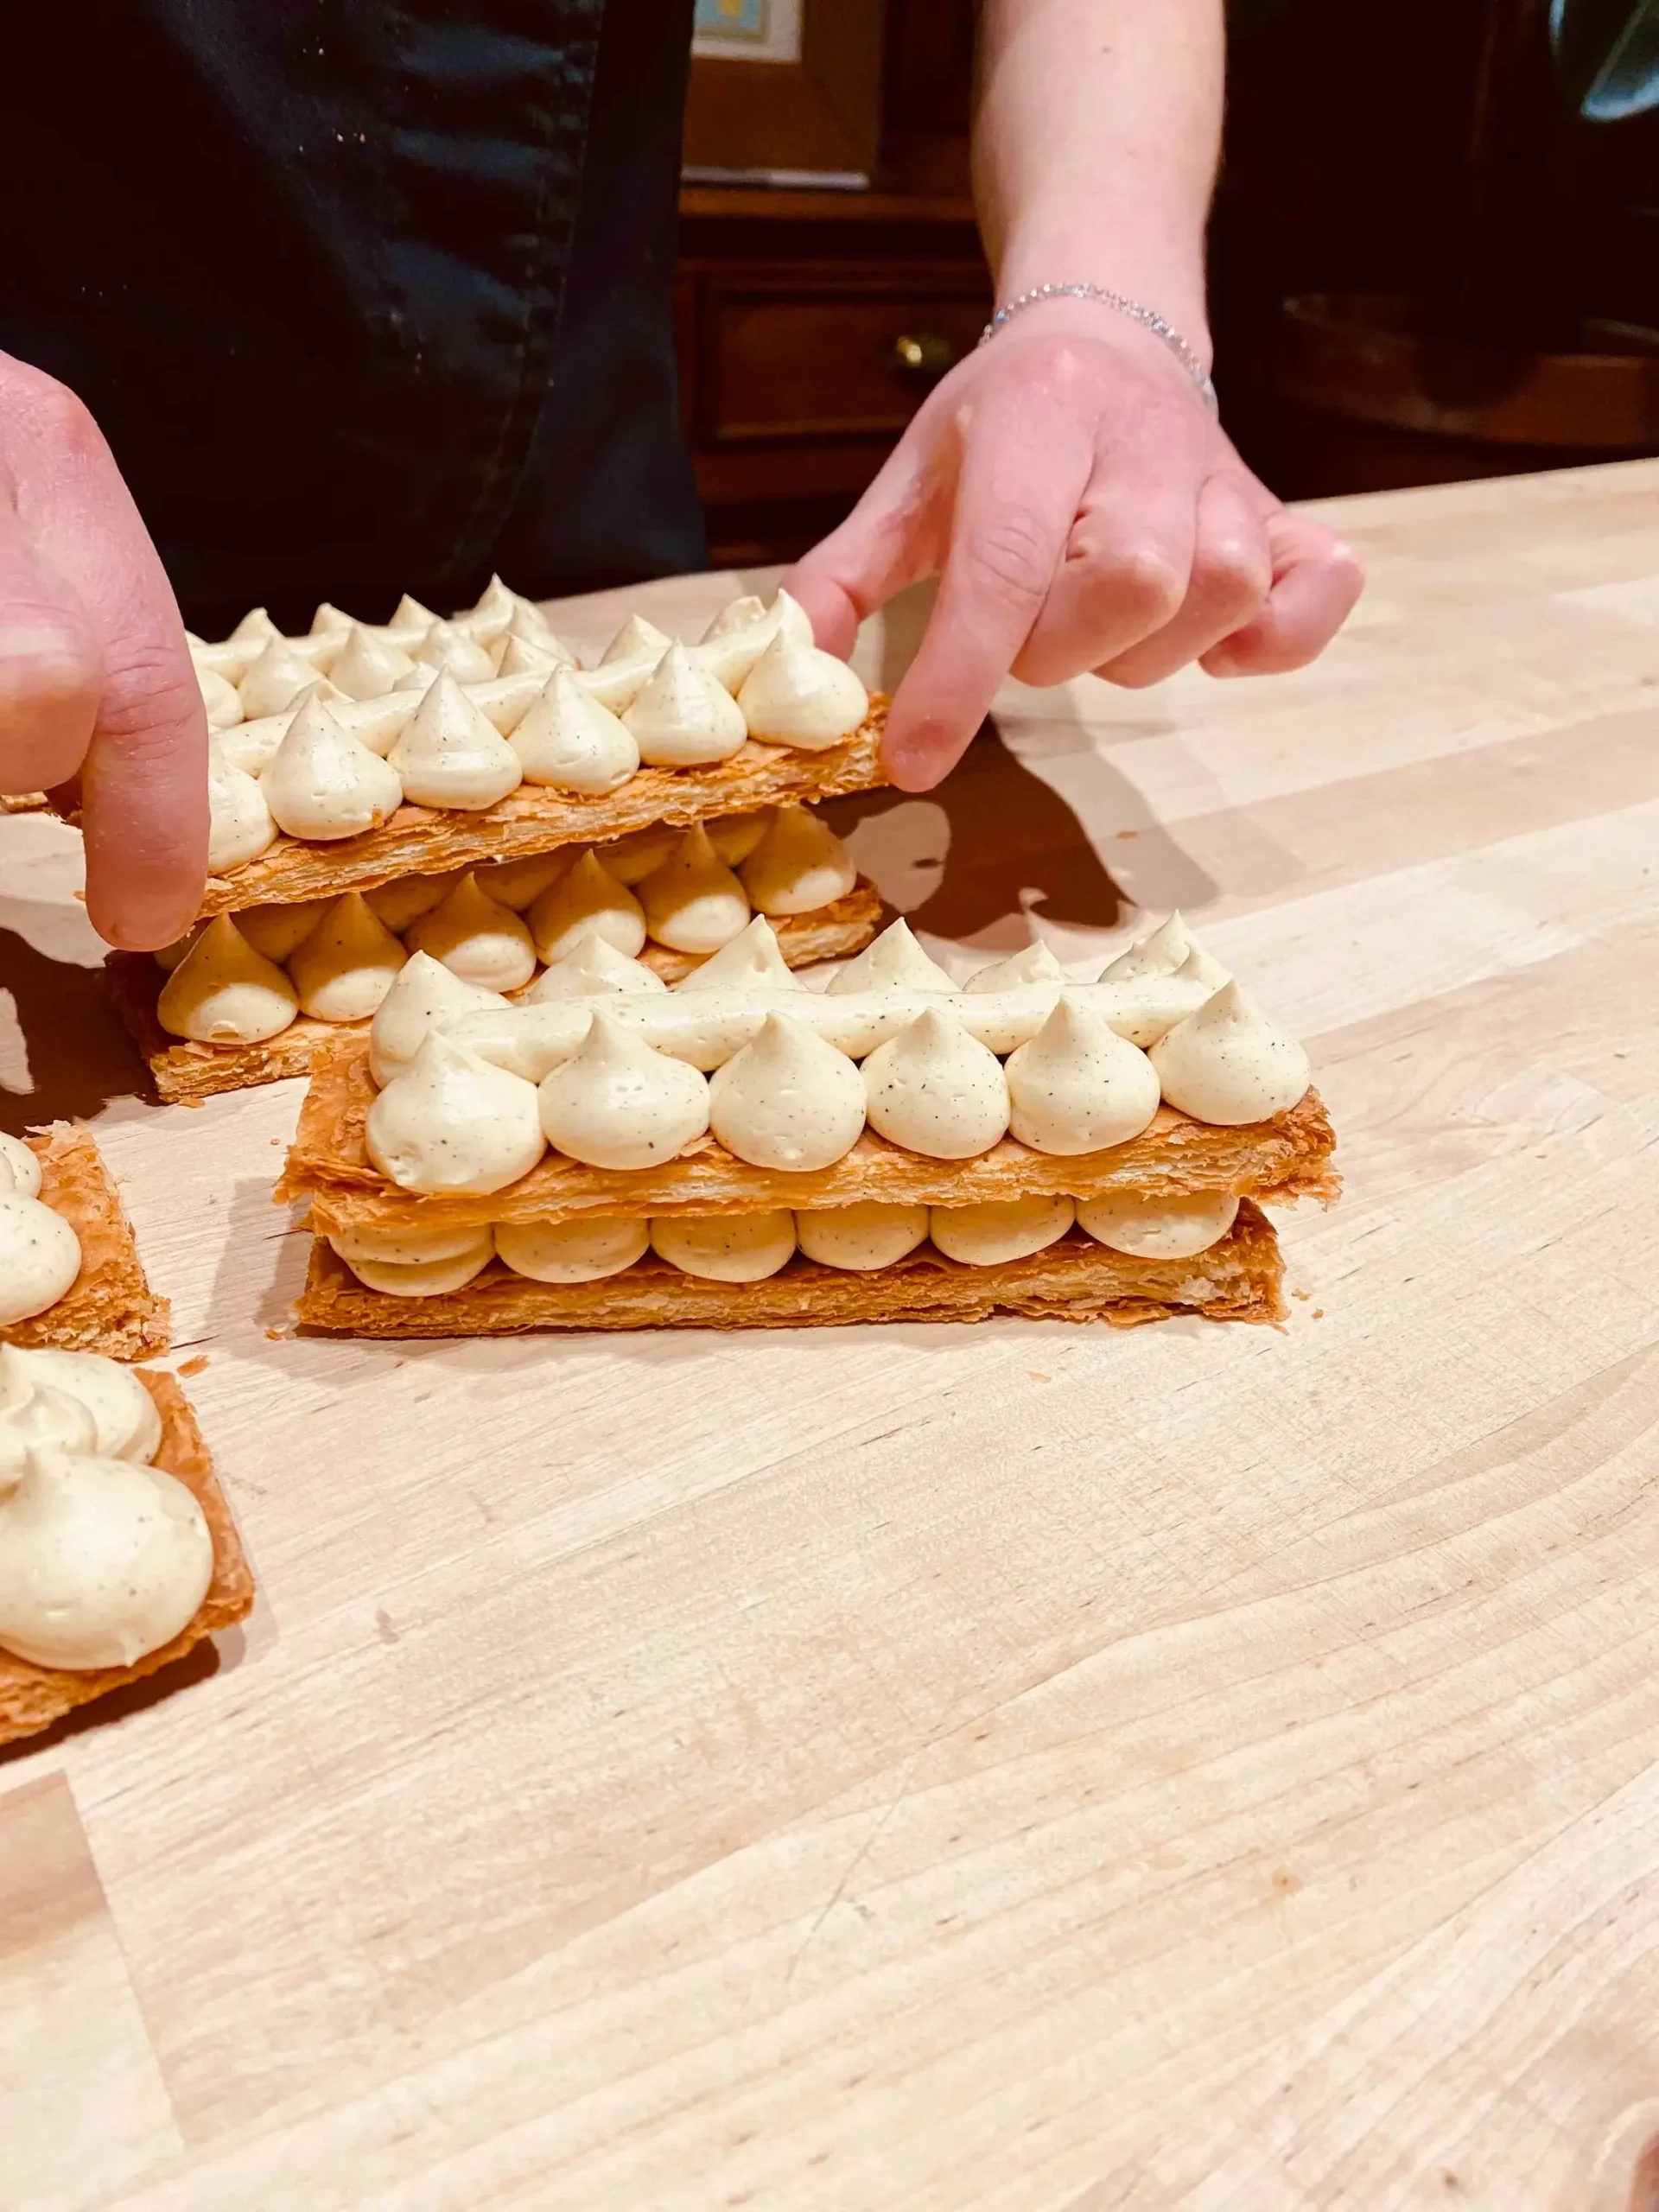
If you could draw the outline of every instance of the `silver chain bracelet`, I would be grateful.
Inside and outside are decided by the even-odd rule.
[[[1090,283],[1044,283],[1015,297],[996,311],[982,332],[977,344],[983,346],[1016,315],[1043,301],[1059,296],[1077,297],[1099,303],[1128,318],[1157,336],[1178,359],[1212,413],[1219,413],[1218,399],[1211,378],[1186,340],[1158,312],[1122,294]]]

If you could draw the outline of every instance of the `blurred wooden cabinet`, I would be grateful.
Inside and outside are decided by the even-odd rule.
[[[938,377],[975,343],[990,308],[990,282],[978,245],[967,188],[967,124],[972,0],[888,0],[880,147],[872,188],[861,192],[700,185],[683,189],[677,328],[683,413],[717,566],[791,558],[849,511]]]

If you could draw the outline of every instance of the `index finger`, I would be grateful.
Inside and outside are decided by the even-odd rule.
[[[920,646],[893,701],[884,747],[893,780],[902,789],[924,790],[936,784],[964,753],[1041,611],[1089,479],[1092,460],[1091,441],[1075,412],[1046,404],[1040,394],[1010,390],[965,407],[955,425],[960,448],[950,541],[936,604]]]
[[[160,560],[112,455],[88,412],[62,388],[33,373],[16,407],[17,512],[24,531],[55,573],[74,579],[76,595],[102,649],[103,682],[92,740],[81,772],[89,918],[108,942],[136,950],[153,950],[181,936],[195,917],[207,877],[207,721],[177,607]]]

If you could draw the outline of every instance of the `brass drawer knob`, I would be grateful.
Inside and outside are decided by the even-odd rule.
[[[893,363],[902,373],[934,379],[943,376],[954,364],[957,352],[950,340],[935,334],[903,334],[896,339],[893,351]]]

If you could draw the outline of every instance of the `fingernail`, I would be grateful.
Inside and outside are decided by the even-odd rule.
[[[924,742],[902,741],[887,747],[885,760],[892,783],[901,790],[918,791],[928,788],[935,779],[931,748]]]

